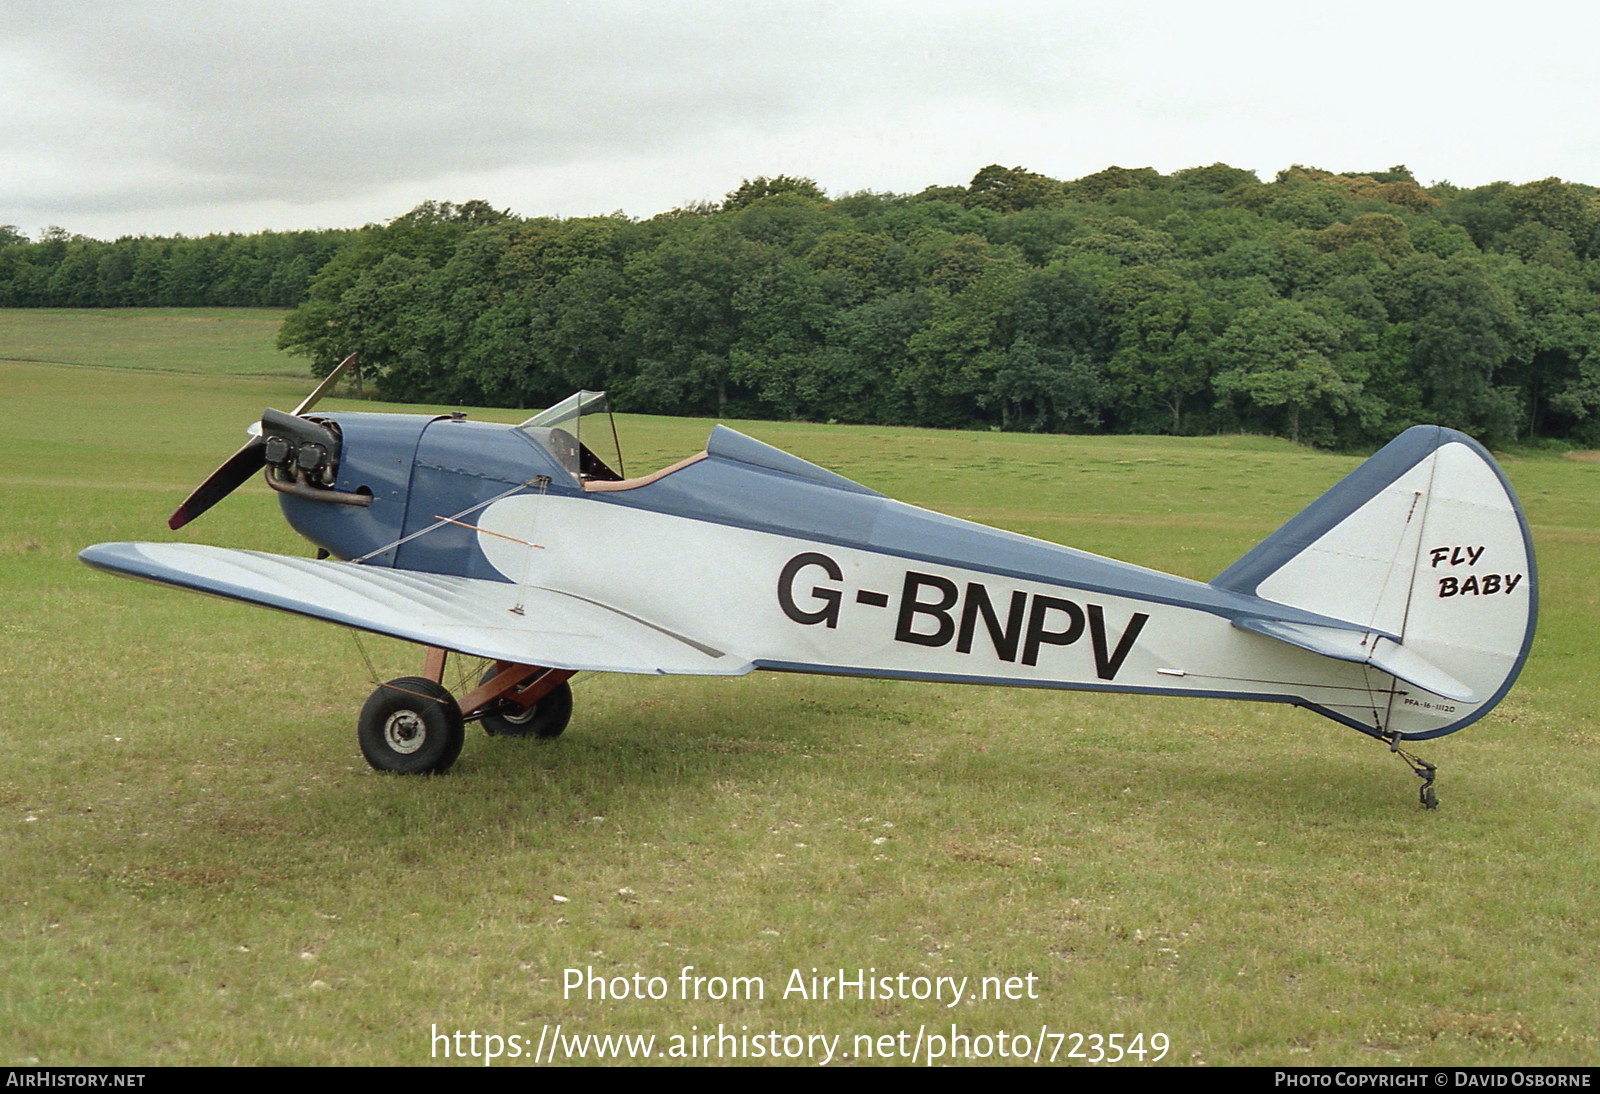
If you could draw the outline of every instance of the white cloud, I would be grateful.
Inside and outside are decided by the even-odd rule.
[[[392,217],[424,198],[482,198],[530,215],[624,210],[638,215],[721,194],[752,174],[807,173],[831,190],[905,190],[962,181],[991,161],[1071,178],[1115,163],[1168,170],[1221,160],[1267,174],[1298,161],[1346,171],[1407,162],[1423,177],[1470,183],[1556,174],[1600,184],[1600,150],[1584,115],[1596,85],[1586,56],[1597,16],[1525,3],[1514,18],[1485,21],[1473,7],[1349,2],[1335,11],[1252,2],[949,3],[656,0],[259,3],[183,0],[53,3],[12,2],[0,30],[0,219],[33,230],[50,222],[95,235],[347,225]]]

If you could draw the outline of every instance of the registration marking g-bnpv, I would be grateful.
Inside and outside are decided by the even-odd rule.
[[[940,649],[954,642],[956,653],[972,654],[980,625],[995,656],[1002,661],[1035,666],[1044,645],[1071,646],[1089,634],[1096,673],[1101,680],[1114,680],[1149,618],[1148,613],[1134,612],[1125,628],[1113,638],[1102,605],[1018,590],[994,595],[983,581],[966,581],[964,585],[937,575],[907,569],[903,575],[895,611],[895,642]],[[782,568],[777,585],[778,604],[785,615],[797,624],[838,629],[846,596],[842,567],[832,556],[810,550],[793,556]],[[895,599],[883,591],[862,589],[854,594],[855,603],[875,608],[889,608]]]

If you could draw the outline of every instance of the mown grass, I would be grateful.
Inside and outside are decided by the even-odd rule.
[[[0,362],[23,362],[120,367],[222,375],[306,375],[306,363],[275,348],[276,334],[286,312],[274,309],[228,308],[128,308],[124,309],[0,309]]]
[[[11,412],[0,436],[0,758],[1,1064],[429,1063],[431,1026],[536,1038],[546,1022],[576,1033],[736,1030],[842,1034],[929,1030],[1167,1033],[1173,1064],[1593,1064],[1599,1056],[1596,903],[1599,734],[1592,691],[1597,629],[1598,465],[1545,457],[1506,463],[1533,521],[1544,595],[1540,635],[1518,689],[1482,724],[1418,750],[1441,765],[1440,810],[1419,810],[1410,773],[1376,743],[1301,711],[1242,704],[764,675],[732,680],[580,677],[574,726],[555,744],[473,737],[449,777],[405,780],[370,773],[354,748],[353,716],[371,685],[349,635],[324,625],[94,574],[74,560],[78,548],[105,539],[167,539],[164,516],[232,448],[263,405],[292,406],[308,385],[302,379],[3,364]],[[1064,438],[738,422],[737,427],[910,502],[1206,579],[1356,462],[1260,438]],[[1037,974],[1040,998],[963,1004],[781,999],[790,969],[969,976]],[[251,483],[181,537],[301,554],[266,488]],[[699,448],[708,422],[624,417],[623,449],[638,472]],[[564,969],[666,977],[671,999],[615,1002],[563,997]],[[763,977],[764,1001],[680,1001],[676,976],[688,964],[704,975]],[[414,673],[418,657],[401,644],[365,641],[382,674]]]

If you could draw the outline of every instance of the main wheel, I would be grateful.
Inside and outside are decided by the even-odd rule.
[[[395,679],[377,689],[364,704],[358,722],[358,741],[368,763],[377,770],[403,774],[443,774],[457,759],[465,738],[463,718],[459,706],[446,688],[426,678],[409,677]]]
[[[487,733],[492,736],[533,737],[541,739],[553,739],[560,736],[567,726],[572,715],[573,699],[570,685],[565,681],[525,710],[517,711],[515,702],[505,701],[501,712],[484,714],[480,719]],[[489,681],[497,672],[492,665],[480,680],[480,685]]]

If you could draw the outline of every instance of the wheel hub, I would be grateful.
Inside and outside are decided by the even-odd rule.
[[[515,725],[524,725],[532,721],[538,712],[538,703],[524,709],[509,701],[505,701],[502,705],[500,715],[505,721]]]
[[[384,726],[384,739],[389,748],[399,754],[412,754],[422,747],[426,739],[426,727],[420,716],[410,710],[401,710],[390,715]]]

